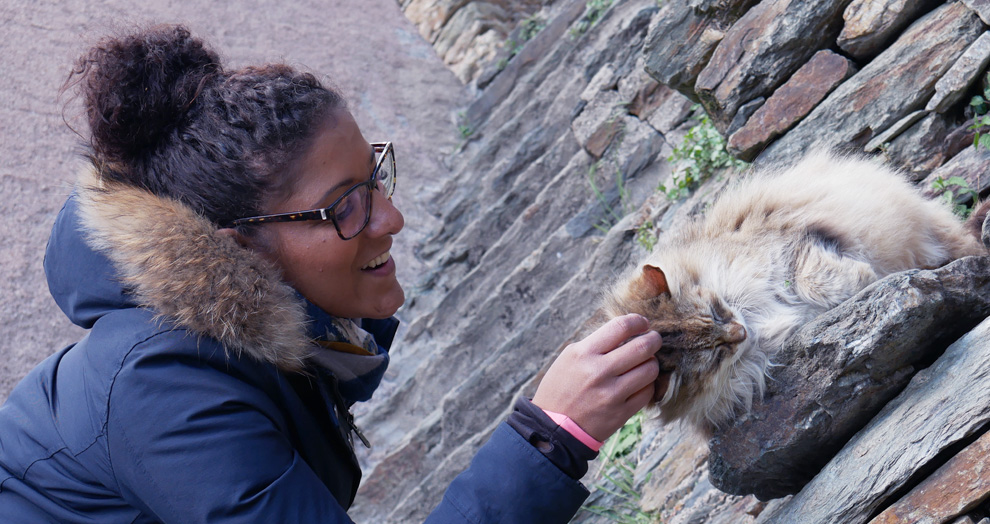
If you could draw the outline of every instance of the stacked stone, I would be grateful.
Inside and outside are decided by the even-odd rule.
[[[979,0],[948,2],[893,0],[820,0],[800,2],[781,0],[674,0],[667,2],[646,44],[647,70],[661,82],[702,103],[720,131],[728,138],[729,151],[741,159],[780,163],[796,157],[813,146],[884,153],[890,161],[927,186],[937,177],[961,176],[981,191],[990,185],[989,177],[979,177],[989,153],[965,146],[972,142],[971,121],[964,111],[974,86],[980,87],[990,56],[990,35],[986,34],[990,11],[990,2]]]
[[[376,447],[362,459],[368,472],[352,514],[360,522],[420,522],[520,395],[529,395],[557,351],[596,325],[597,296],[610,280],[646,253],[633,239],[648,223],[661,234],[698,215],[733,175],[713,177],[685,199],[670,201],[655,189],[672,178],[667,158],[693,122],[690,107],[700,101],[739,157],[784,163],[814,145],[882,151],[923,185],[931,176],[967,175],[975,188],[990,183],[973,175],[986,166],[986,154],[971,147],[964,108],[987,64],[983,0],[959,3],[858,0],[664,0],[616,0],[587,32],[574,31],[590,4],[584,0],[541,2],[547,26],[513,54],[484,54],[464,44],[479,97],[457,117],[468,139],[446,157],[455,174],[434,203],[442,226],[418,251],[431,270],[409,293],[394,361],[381,392],[358,420]],[[990,261],[970,258],[941,269],[892,275],[797,333],[782,355],[763,404],[708,443],[681,426],[645,422],[643,440],[633,452],[635,498],[608,484],[609,463],[595,468],[585,482],[610,488],[593,491],[590,505],[649,512],[670,523],[839,522],[978,522],[986,514],[990,473],[983,468],[989,423],[990,327],[981,321],[990,311]],[[467,5],[493,2],[399,0],[412,20],[435,20],[425,35],[444,56],[446,47],[436,35],[464,30],[453,14]],[[498,20],[521,20],[537,2],[499,3],[509,13]],[[615,518],[582,511],[575,522],[613,522]]]
[[[461,81],[466,83],[477,78],[481,71],[480,64],[491,61],[518,22],[526,16],[538,11],[548,0],[397,0],[406,15],[417,27],[422,37],[432,44],[437,53]]]
[[[761,163],[784,164],[817,147],[882,154],[927,189],[938,178],[962,177],[978,192],[990,186],[988,151],[970,147],[973,121],[966,109],[970,94],[981,92],[990,56],[990,1],[910,2],[903,0],[819,0],[815,1],[681,0],[667,3],[651,31],[645,52],[649,74],[703,105],[736,157]],[[988,423],[985,410],[955,405],[929,418],[949,427],[908,430],[919,413],[889,414],[892,405],[923,405],[925,396],[909,387],[892,404],[886,404],[908,383],[924,379],[911,376],[989,313],[985,304],[977,305],[972,298],[986,267],[945,269],[951,281],[963,284],[956,292],[941,284],[930,294],[922,280],[900,283],[891,280],[828,314],[793,338],[780,356],[764,402],[747,417],[717,434],[711,443],[710,482],[727,492],[772,498],[799,493],[779,510],[762,511],[761,522],[864,522],[899,497],[960,447],[971,443],[937,473],[877,517],[878,523],[923,516],[931,522],[946,522],[965,514],[987,498],[990,473],[976,467],[975,479],[965,477],[984,459],[974,460]],[[980,389],[979,402],[989,400],[984,373],[975,356],[958,387]],[[978,354],[979,338],[973,334],[957,343]],[[885,442],[871,461],[861,442]],[[908,295],[901,299],[892,286],[903,286]],[[960,394],[947,386],[939,395]],[[856,434],[885,405],[884,412]],[[904,325],[919,331],[907,334]]]

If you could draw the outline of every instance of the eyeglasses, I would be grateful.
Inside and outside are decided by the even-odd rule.
[[[378,189],[387,199],[391,200],[395,185],[395,169],[394,150],[391,142],[371,143],[378,158],[370,179],[352,186],[340,197],[327,207],[319,209],[235,219],[227,223],[226,228],[240,225],[295,221],[330,220],[334,225],[341,239],[348,240],[358,235],[369,223],[372,207],[372,189]]]

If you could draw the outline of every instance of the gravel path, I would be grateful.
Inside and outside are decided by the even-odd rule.
[[[84,332],[69,323],[49,296],[42,269],[42,256],[52,223],[82,163],[78,146],[80,139],[64,123],[58,91],[76,57],[103,34],[152,21],[184,23],[219,49],[230,67],[281,60],[325,76],[343,92],[366,137],[371,141],[389,139],[396,143],[399,178],[396,200],[406,215],[406,228],[397,239],[395,252],[401,281],[411,284],[422,269],[412,257],[412,246],[435,225],[424,204],[440,187],[447,172],[441,159],[457,145],[453,113],[468,100],[466,91],[404,17],[395,0],[327,0],[214,2],[206,0],[139,2],[135,0],[4,0],[0,6],[0,212],[3,221],[0,257],[0,402],[35,363],[82,336]],[[63,115],[75,129],[85,130],[78,106],[69,102]]]

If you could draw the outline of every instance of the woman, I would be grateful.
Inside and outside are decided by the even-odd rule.
[[[390,199],[395,182],[395,159],[391,143],[368,144],[338,93],[325,88],[312,76],[279,64],[224,71],[215,53],[181,27],[161,26],[103,41],[82,57],[69,80],[81,89],[90,124],[90,166],[56,220],[44,262],[52,295],[72,321],[90,330],[85,339],[45,360],[17,386],[0,410],[0,514],[5,522],[345,522],[361,477],[352,439],[364,440],[348,410],[353,403],[368,400],[383,375],[397,322],[392,316],[404,300],[389,249],[404,220]],[[581,342],[568,346],[547,372],[531,402],[523,399],[447,491],[430,521],[547,522],[569,520],[588,494],[578,481],[600,444],[653,396],[660,339],[640,316],[626,316],[610,322]]]

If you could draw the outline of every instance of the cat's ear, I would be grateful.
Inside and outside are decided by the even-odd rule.
[[[647,264],[643,266],[643,279],[646,283],[649,291],[652,296],[658,296],[664,294],[669,294],[670,292],[664,272],[658,267]]]

